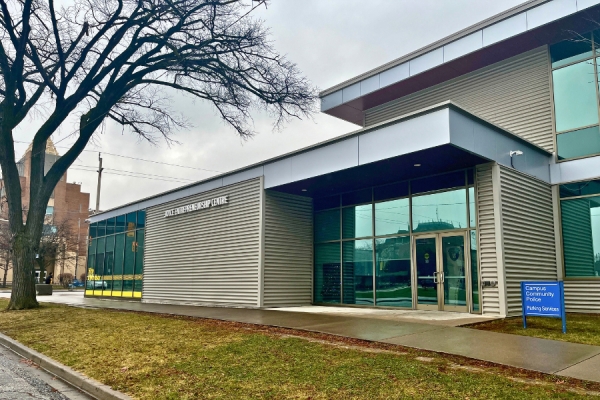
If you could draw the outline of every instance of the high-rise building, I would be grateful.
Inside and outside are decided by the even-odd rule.
[[[90,194],[81,192],[81,183],[68,183],[66,172],[56,186],[47,205],[44,226],[43,240],[50,244],[43,248],[42,254],[38,255],[43,257],[46,273],[52,273],[57,278],[60,274],[69,273],[78,278],[85,272],[88,236],[88,225],[85,221],[89,216],[89,206]],[[31,143],[17,164],[22,191],[22,204],[24,212],[24,218],[26,218],[29,204],[30,186],[30,174],[32,146]],[[61,156],[50,138],[46,145],[45,164],[44,173],[47,173],[52,166]],[[7,229],[8,209],[4,187],[4,182],[0,180],[1,187],[0,216],[4,221],[0,229]],[[7,275],[7,282],[12,281],[12,271],[10,268]],[[0,263],[5,262],[0,254]],[[39,271],[37,264],[35,269]]]

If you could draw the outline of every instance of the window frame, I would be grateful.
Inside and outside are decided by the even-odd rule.
[[[565,198],[560,197],[560,192],[557,196],[558,201],[558,205],[557,209],[560,225],[559,223],[560,235],[560,260],[562,263],[562,274],[563,280],[568,281],[600,281],[600,276],[575,277],[571,276],[567,276],[565,259],[564,242],[563,227],[562,204],[563,201],[575,200],[580,199],[594,197],[599,197],[600,193],[593,194],[564,197]],[[594,179],[579,181],[571,181],[562,183],[556,186],[571,184],[576,183],[580,183],[600,179],[599,177]]]
[[[556,67],[552,67],[552,59],[550,46],[548,46],[548,61],[550,65],[550,74],[552,105],[552,127],[553,131],[554,155],[555,162],[559,163],[599,156],[600,156],[600,152],[594,153],[587,155],[564,159],[560,159],[558,155],[558,135],[564,134],[583,129],[594,127],[600,127],[600,94],[598,70],[598,59],[600,59],[600,46],[596,46],[595,37],[597,34],[600,38],[600,30],[590,31],[591,51],[591,56],[584,58]],[[563,131],[556,131],[556,111],[554,91],[554,82],[553,75],[554,71],[587,61],[591,61],[594,68],[594,82],[596,94],[596,106],[598,114],[598,123],[569,130]]]

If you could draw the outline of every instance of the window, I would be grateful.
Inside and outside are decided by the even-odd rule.
[[[597,45],[594,40],[600,39],[600,32],[596,32],[579,41],[569,40],[551,46],[555,123],[558,160],[577,158],[600,154],[600,137],[598,99],[598,85],[597,66],[600,59],[594,57]]]
[[[600,276],[600,196],[588,196],[561,200],[561,212],[563,243],[563,250],[565,270],[565,276],[569,278],[587,278]]]
[[[412,308],[411,234],[415,233],[461,229],[465,231],[476,228],[475,191],[473,186],[474,170],[470,169],[409,181],[400,182],[338,195],[314,199],[314,303],[336,303],[404,307]],[[478,283],[477,248],[475,243],[472,247],[474,278]],[[478,288],[474,286],[472,295],[474,307],[478,307]],[[475,239],[477,231],[471,230]]]
[[[88,270],[86,290],[86,294],[98,296],[127,297],[141,297],[143,274],[143,261],[145,229],[145,211],[118,216],[90,224],[90,241],[88,257]]]
[[[46,215],[53,215],[54,211],[54,207],[52,206],[47,206],[46,211]]]
[[[454,190],[413,197],[412,202],[412,210],[413,232],[421,232],[467,228],[467,198],[465,189]]]

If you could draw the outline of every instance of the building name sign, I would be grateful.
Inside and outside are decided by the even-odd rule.
[[[176,208],[165,211],[165,217],[169,217],[186,213],[199,210],[206,209],[213,207],[229,204],[229,195],[215,198],[210,200],[206,200]]]

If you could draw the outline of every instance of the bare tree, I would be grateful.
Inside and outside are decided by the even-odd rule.
[[[13,235],[14,280],[9,309],[37,308],[33,274],[34,257],[41,239],[45,207],[56,184],[98,130],[108,120],[115,121],[141,138],[154,143],[160,138],[170,141],[174,129],[186,126],[185,120],[169,108],[168,93],[177,92],[210,102],[222,119],[244,138],[253,135],[251,112],[256,107],[268,110],[278,128],[290,118],[308,116],[315,110],[316,91],[299,73],[296,66],[277,53],[270,44],[268,32],[262,22],[252,17],[253,10],[267,4],[265,0],[75,0],[71,6],[58,9],[52,0],[0,0],[0,162],[8,204],[10,229]],[[25,220],[22,215],[21,190],[15,158],[13,131],[32,111],[42,106],[45,111],[44,121],[35,134],[32,145],[29,208]],[[75,142],[63,156],[44,174],[45,141],[73,114],[78,115],[78,129]]]
[[[36,257],[40,271],[40,277],[43,277],[45,273],[51,274],[56,278],[65,271],[65,263],[74,260],[78,257],[77,244],[79,240],[76,229],[70,220],[66,219],[58,221],[53,221],[44,225],[42,236],[37,250]]]

